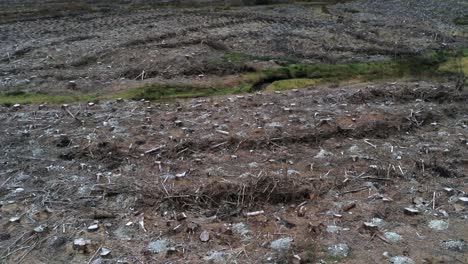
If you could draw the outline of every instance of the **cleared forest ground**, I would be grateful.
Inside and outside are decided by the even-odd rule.
[[[91,4],[86,2],[46,1],[40,7],[36,1],[0,1],[2,16],[0,22],[0,107],[0,263],[426,263],[468,263],[468,181],[468,93],[460,84],[463,71],[467,71],[466,2],[454,1],[423,1],[348,1],[340,3],[301,3],[253,6],[206,3],[197,8],[124,2]]]

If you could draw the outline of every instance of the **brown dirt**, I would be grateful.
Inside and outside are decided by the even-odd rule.
[[[296,263],[298,255],[303,263],[332,262],[338,260],[327,253],[327,247],[339,243],[349,244],[350,253],[341,263],[388,263],[383,253],[408,256],[418,263],[467,263],[467,255],[441,248],[442,240],[467,238],[467,207],[455,199],[467,192],[467,94],[456,91],[451,84],[431,82],[397,82],[393,83],[356,84],[335,89],[319,88],[277,93],[259,93],[235,96],[182,100],[166,104],[124,101],[103,102],[93,106],[74,104],[68,107],[83,123],[78,122],[59,106],[31,106],[0,108],[1,147],[3,154],[0,158],[2,262],[17,263],[21,258],[24,263],[85,263],[91,259],[99,259],[104,263],[204,263],[213,250],[225,253],[227,263]],[[148,250],[147,244],[158,239],[167,239],[174,249],[157,255]],[[290,249],[280,252],[269,248],[271,241],[284,237],[294,238]],[[438,231],[428,228],[428,222],[437,218],[449,222],[448,230]],[[386,230],[396,232],[404,238],[401,242],[389,243],[380,238]],[[363,224],[373,218],[383,219],[385,225],[376,230],[363,229]],[[81,251],[73,247],[73,241],[80,237],[91,240],[91,244]],[[243,222],[248,228],[248,236],[238,234],[233,226]],[[404,214],[404,207],[418,206],[421,214],[412,216]],[[113,250],[108,257],[93,256],[100,246]],[[200,242],[201,231],[210,231],[210,242]],[[345,228],[338,233],[329,233],[326,228],[333,225]],[[92,233],[86,229],[97,220],[100,228]],[[32,230],[39,225],[48,226],[43,233],[36,233]],[[246,213],[264,209],[264,214],[248,217]],[[12,216],[21,216],[19,223],[8,222]],[[144,229],[139,223],[143,219]]]

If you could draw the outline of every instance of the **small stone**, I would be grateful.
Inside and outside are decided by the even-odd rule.
[[[21,216],[13,216],[15,217],[11,217],[9,220],[9,222],[15,223],[13,222],[19,222],[21,218]]]
[[[178,214],[177,213],[176,220],[178,221],[182,221],[186,219],[187,219],[187,215],[183,212]]]
[[[415,263],[412,259],[405,256],[397,256],[390,258],[389,263],[394,264],[415,264]]]
[[[448,240],[441,242],[441,246],[445,249],[453,251],[461,252],[465,252],[468,251],[468,245],[464,240],[460,239],[461,240]]]
[[[282,238],[272,241],[270,245],[270,248],[278,251],[282,251],[287,250],[291,247],[291,243],[293,242],[293,239],[289,237],[285,238]]]
[[[352,202],[344,206],[343,207],[343,211],[347,212],[348,211],[356,207],[356,203],[354,202]]]
[[[15,193],[20,193],[24,191],[24,188],[17,188],[12,192]]]
[[[94,225],[90,225],[88,228],[88,231],[95,231],[99,228],[98,224],[93,224]]]
[[[161,239],[149,243],[147,247],[148,251],[149,251],[152,253],[161,253],[167,251],[168,243],[168,241],[163,239]]]
[[[84,248],[86,245],[91,244],[91,241],[83,238],[79,238],[74,240],[74,246],[79,249]]]
[[[210,238],[210,236],[209,231],[205,231],[207,230],[204,231],[201,233],[199,239],[200,237],[200,241],[204,242],[208,242]]]
[[[463,204],[468,205],[468,197],[459,197],[458,200],[459,201]]]
[[[234,225],[233,224],[232,228],[234,232],[240,235],[244,238],[248,238],[250,233],[250,231],[247,226],[243,223],[238,223]]]
[[[379,218],[372,218],[371,221],[371,223],[379,227],[380,228],[384,226],[385,224],[384,220]]]
[[[371,231],[377,231],[379,228],[379,226],[371,222],[364,222],[363,225],[364,228]]]
[[[342,244],[338,244],[328,247],[328,252],[331,256],[341,258],[347,257],[349,253],[349,248],[347,244],[341,243]]]
[[[231,257],[230,254],[226,253],[222,251],[211,251],[208,256],[204,257],[203,260],[207,263],[227,263],[227,260]]]
[[[328,157],[334,156],[334,154],[330,152],[325,150],[326,149],[321,148],[321,149],[318,154],[313,157],[317,159],[322,159]]]
[[[401,235],[397,234],[399,233],[391,232],[385,232],[384,235],[386,239],[390,241],[395,243],[401,241],[402,239]]]
[[[332,225],[328,225],[326,229],[328,231],[326,232],[333,233],[338,233],[344,229],[338,226]]]
[[[443,220],[431,220],[428,226],[432,229],[439,231],[442,231],[448,229],[449,225],[449,223]]]
[[[45,226],[41,225],[33,229],[35,231],[33,232],[40,233],[44,232],[45,228]]]
[[[408,207],[404,209],[404,213],[408,215],[416,215],[420,213],[418,209],[413,208],[409,207]]]
[[[106,248],[101,248],[100,256],[104,257],[108,256],[111,252],[112,251]]]

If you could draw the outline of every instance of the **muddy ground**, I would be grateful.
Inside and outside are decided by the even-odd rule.
[[[330,2],[251,6],[237,6],[208,4],[201,8],[151,8],[142,4],[131,5],[125,2],[93,4],[85,4],[81,1],[54,1],[20,5],[10,1],[1,1],[2,13],[5,18],[0,22],[0,88],[4,91],[20,90],[59,94],[67,94],[71,92],[94,93],[137,86],[149,82],[174,81],[198,82],[201,76],[208,81],[216,77],[268,67],[283,63],[333,63],[363,61],[378,61],[399,56],[417,55],[429,50],[450,48],[467,45],[466,35],[468,31],[466,26],[455,24],[454,19],[468,16],[468,6],[464,0],[436,1],[380,1],[347,1],[334,5],[326,5]],[[62,11],[53,12],[53,6]]]
[[[451,84],[421,81],[350,85],[337,88],[313,88],[299,91],[259,93],[237,96],[197,99],[158,104],[146,102],[113,101],[92,105],[5,107],[0,109],[1,142],[2,260],[8,263],[105,263],[297,263],[386,263],[396,256],[406,256],[418,263],[467,263],[467,195],[467,94],[453,90]],[[346,243],[348,253],[332,253],[330,247]],[[111,254],[100,257],[103,248],[111,250]]]

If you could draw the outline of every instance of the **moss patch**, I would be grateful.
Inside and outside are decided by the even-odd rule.
[[[468,16],[461,16],[463,17],[459,17],[454,19],[454,23],[457,25],[466,26],[468,25]]]
[[[265,90],[269,90],[280,91],[286,90],[299,89],[312,86],[317,84],[320,83],[321,79],[309,79],[299,78],[297,79],[292,79],[282,80],[276,81],[266,87]]]
[[[0,93],[0,104],[6,104],[4,105],[13,104],[34,104],[47,103],[56,104],[76,102],[93,101],[97,99],[97,96],[93,95],[52,95],[41,93],[30,93],[18,90],[19,91],[14,91],[10,92]]]
[[[251,88],[247,84],[243,84],[233,87],[205,87],[201,86],[179,85],[152,84],[127,90],[120,92],[113,96],[115,98],[119,98],[118,97],[136,100],[144,99],[149,100],[168,100],[182,98],[191,98],[218,95],[236,94],[246,92]]]
[[[143,99],[160,101],[182,98],[189,98],[243,93],[258,89],[275,90],[281,90],[298,89],[324,83],[337,83],[352,80],[367,81],[381,79],[419,76],[433,77],[457,74],[456,67],[461,64],[465,73],[468,74],[468,62],[466,56],[468,49],[457,53],[435,52],[422,56],[389,61],[337,64],[286,64],[282,67],[256,72],[244,73],[229,81],[201,85],[179,84],[153,84],[129,89],[113,94],[105,96],[89,95],[54,95],[38,93],[26,93],[21,91],[6,93],[0,93],[0,103],[7,104],[19,103],[23,104],[30,103],[64,103],[80,101],[92,101],[96,99],[102,99],[121,98],[138,100]],[[239,53],[228,54],[224,59],[237,63],[242,63],[251,60],[251,56]]]

